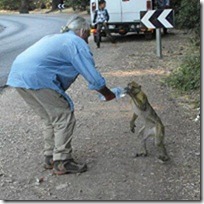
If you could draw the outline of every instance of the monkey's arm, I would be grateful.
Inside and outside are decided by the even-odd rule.
[[[154,109],[150,106],[150,114],[148,115],[147,120],[153,123],[155,123],[160,122],[158,123],[162,124],[160,117],[158,116]]]
[[[137,104],[140,110],[145,111],[147,109],[147,105],[148,101],[146,95],[143,93],[139,94],[138,94],[136,98]]]
[[[138,117],[135,113],[134,113],[130,122],[130,128],[131,132],[133,132],[134,134],[135,130],[135,126],[136,128],[135,121]]]

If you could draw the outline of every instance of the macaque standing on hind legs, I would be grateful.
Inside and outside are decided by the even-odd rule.
[[[125,89],[127,94],[131,97],[132,101],[133,109],[134,111],[132,119],[130,122],[130,128],[133,133],[135,132],[135,122],[138,117],[142,117],[143,118],[145,122],[144,127],[142,127],[138,134],[138,136],[142,136],[143,138],[141,141],[141,150],[136,155],[136,157],[143,156],[147,156],[146,141],[149,136],[154,136],[155,138],[155,145],[157,148],[159,155],[158,154],[158,159],[162,161],[166,161],[169,160],[164,143],[165,130],[160,118],[158,116],[155,111],[149,103],[147,97],[143,91],[141,90],[141,86],[139,85],[135,82],[130,82],[132,83],[129,83],[126,89]]]

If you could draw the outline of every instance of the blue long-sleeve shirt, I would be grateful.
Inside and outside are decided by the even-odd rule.
[[[105,80],[97,70],[96,71],[94,60],[91,52],[87,43],[73,32],[69,30],[69,32],[47,36],[43,38],[27,49],[18,56],[13,63],[7,82],[8,86],[23,88],[36,90],[45,88],[52,89],[63,95],[69,103],[72,110],[74,110],[74,106],[72,100],[65,92],[75,80],[80,73],[87,81],[89,85],[89,89],[94,90],[99,90],[105,86]]]

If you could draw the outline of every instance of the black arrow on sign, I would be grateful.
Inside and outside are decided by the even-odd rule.
[[[164,10],[156,10],[152,16],[151,16],[149,20],[156,28],[160,28],[163,27],[163,23],[162,25],[160,21],[158,21],[158,18],[163,11]]]
[[[174,22],[174,13],[172,9],[167,9],[161,10],[161,9],[159,10],[153,10],[143,11],[140,13],[141,17],[141,25],[144,27],[155,29],[158,28],[173,28]]]
[[[171,11],[167,17],[166,16],[167,22],[168,20],[170,24],[173,25],[174,25],[174,14],[172,9],[172,13]]]
[[[62,9],[64,9],[64,4],[58,4],[58,8],[61,10]]]

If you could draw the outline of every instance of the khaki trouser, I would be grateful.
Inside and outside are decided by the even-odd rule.
[[[43,131],[44,141],[44,155],[47,156],[53,155],[53,160],[64,160],[72,158],[71,154],[72,150],[71,145],[72,136],[76,121],[75,119],[74,112],[71,111],[68,102],[64,98],[64,97],[55,91],[50,89],[31,90],[19,88],[16,88],[18,92],[29,106],[34,110],[37,115],[39,115],[44,123],[45,127]]]

